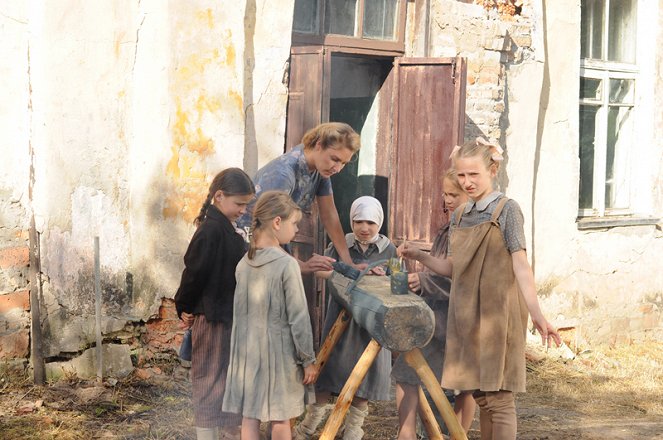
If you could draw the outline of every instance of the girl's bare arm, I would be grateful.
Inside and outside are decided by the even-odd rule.
[[[561,339],[556,329],[547,321],[542,312],[539,304],[532,270],[527,259],[527,255],[525,250],[519,250],[511,254],[512,258],[512,265],[515,276],[526,303],[529,312],[533,323],[541,335],[543,345],[550,345],[551,338],[555,341],[557,345],[561,345]]]
[[[420,262],[437,274],[444,276],[451,277],[452,269],[452,262],[450,257],[442,258],[432,256],[427,252],[425,252],[405,242],[398,247],[397,251],[398,255],[408,258],[414,259]]]

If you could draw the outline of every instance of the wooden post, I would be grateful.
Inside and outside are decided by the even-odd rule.
[[[371,340],[356,364],[338,397],[334,408],[325,425],[319,440],[333,440],[341,425],[356,392],[373,362],[381,349],[381,347],[375,340]]]
[[[403,354],[406,361],[417,373],[423,384],[427,388],[437,407],[452,437],[456,440],[467,440],[467,437],[456,416],[438,381],[418,348],[415,348]]]
[[[332,351],[350,322],[351,318],[345,309],[341,309],[341,310],[330,331],[323,343],[316,358],[316,362],[317,370],[315,380],[319,377],[320,373],[327,362]]]
[[[418,386],[419,402],[419,412],[422,422],[430,440],[443,440],[443,436],[432,409],[429,404],[421,386]]]
[[[95,320],[96,342],[97,372],[97,380],[99,383],[103,382],[103,350],[102,343],[103,345],[101,325],[101,303],[102,299],[101,295],[100,278],[100,252],[99,237],[95,235],[94,242],[95,284]]]
[[[41,301],[42,293],[40,269],[40,248],[39,235],[36,229],[34,215],[31,216],[31,222],[29,234],[29,241],[30,245],[29,256],[30,265],[29,270],[30,292],[31,332],[30,334],[31,346],[31,358],[33,369],[33,377],[35,385],[44,385],[46,377],[44,359],[42,350],[43,346],[43,340],[41,324]]]

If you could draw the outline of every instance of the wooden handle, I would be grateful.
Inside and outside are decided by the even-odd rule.
[[[317,369],[315,379],[316,381],[329,358],[332,351],[349,324],[351,319],[348,313],[345,309],[341,309],[339,314],[323,343],[316,357],[316,365]]]
[[[430,440],[443,440],[443,436],[432,409],[430,406],[421,386],[418,386],[419,400],[419,412],[422,422]]]
[[[405,353],[404,355],[407,362],[417,373],[423,384],[427,388],[437,407],[452,437],[456,440],[467,440],[467,437],[456,416],[448,400],[444,394],[440,385],[419,349],[416,348]]]
[[[381,349],[381,347],[375,340],[371,340],[356,364],[338,397],[334,408],[325,425],[319,440],[333,440],[335,437],[342,423],[356,392],[373,362]]]

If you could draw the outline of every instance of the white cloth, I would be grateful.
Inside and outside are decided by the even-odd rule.
[[[350,211],[350,221],[370,221],[378,225],[378,231],[381,227],[384,219],[384,215],[382,205],[376,198],[369,196],[363,196],[358,198],[352,203]],[[379,234],[376,234],[376,236],[367,241],[372,244],[379,238]]]

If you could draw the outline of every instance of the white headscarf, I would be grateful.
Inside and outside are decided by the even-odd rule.
[[[376,223],[378,226],[378,231],[381,227],[384,219],[384,215],[382,205],[376,198],[369,196],[363,196],[358,198],[352,203],[350,211],[350,221],[370,221]],[[369,243],[373,243],[377,241],[379,237],[379,233],[368,241]]]

